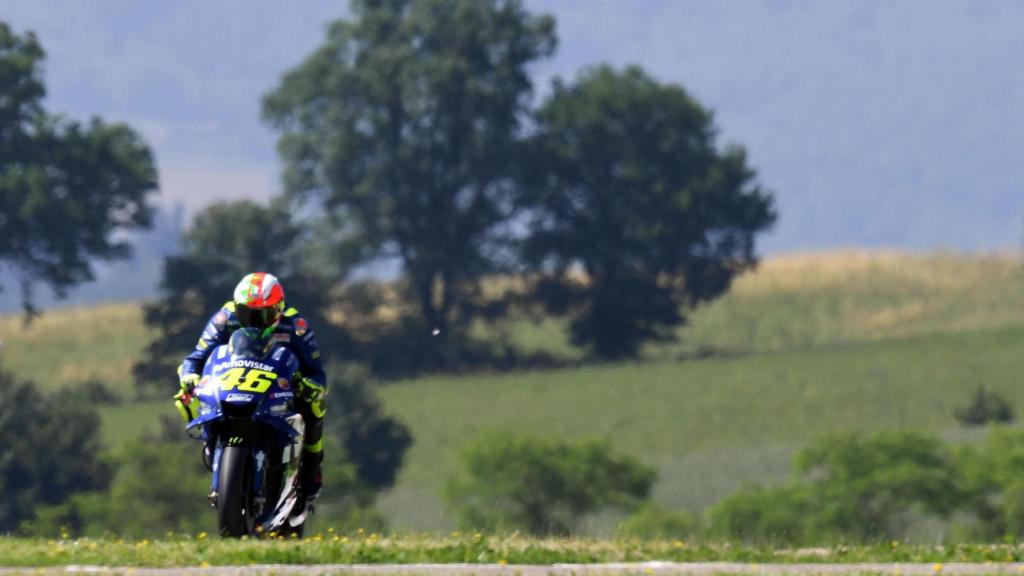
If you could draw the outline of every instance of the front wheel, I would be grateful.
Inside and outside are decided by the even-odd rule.
[[[219,532],[221,536],[240,537],[251,533],[253,523],[252,512],[246,488],[249,448],[241,446],[225,446],[222,453],[219,471],[217,510]]]

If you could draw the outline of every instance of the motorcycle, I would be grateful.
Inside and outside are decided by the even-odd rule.
[[[179,393],[174,402],[187,423],[186,430],[191,438],[204,440],[203,462],[212,473],[210,503],[216,509],[220,535],[231,537],[270,535],[301,537],[308,509],[295,510],[300,505],[296,480],[301,456],[304,425],[302,417],[295,409],[295,386],[300,379],[291,352],[281,346],[256,354],[239,355],[238,346],[224,345],[214,350],[206,364],[200,381],[192,394]]]

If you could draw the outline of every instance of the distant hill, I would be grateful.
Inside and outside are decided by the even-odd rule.
[[[772,352],[815,349],[909,336],[1024,325],[1024,260],[1013,254],[969,255],[946,253],[850,250],[795,254],[768,258],[753,272],[741,276],[726,296],[691,313],[688,324],[679,330],[679,342],[650,347],[645,354],[652,360],[757,354]],[[127,369],[150,336],[142,323],[139,303],[109,303],[97,306],[75,306],[49,311],[27,328],[16,311],[0,315],[0,363],[31,376],[40,361],[58,367],[66,360],[74,370],[57,369],[61,375],[52,384],[68,383],[96,375],[118,386],[131,384]],[[571,360],[579,354],[567,345],[561,321],[551,319],[536,323],[523,319],[510,319],[502,330],[527,350],[542,350]],[[129,285],[136,281],[122,271],[121,281]],[[106,351],[90,359],[90,352]]]

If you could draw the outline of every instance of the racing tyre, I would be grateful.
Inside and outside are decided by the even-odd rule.
[[[220,535],[228,537],[239,537],[249,534],[251,530],[251,508],[248,504],[248,497],[246,488],[247,466],[250,451],[248,447],[238,446],[225,446],[222,452],[219,473],[217,505],[218,525]]]

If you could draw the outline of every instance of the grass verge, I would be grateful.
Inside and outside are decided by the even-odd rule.
[[[328,532],[303,540],[263,540],[231,541],[205,537],[172,536],[160,541],[136,541],[93,539],[63,540],[41,540],[0,537],[0,567],[37,567],[75,565],[117,566],[124,567],[231,566],[255,564],[387,564],[442,563],[535,564],[667,561],[678,562],[825,563],[897,562],[901,563],[998,562],[1019,562],[1024,560],[1024,545],[1005,545],[909,546],[898,542],[868,546],[840,546],[803,550],[740,546],[727,543],[689,543],[677,540],[653,540],[535,539],[518,536],[486,536],[478,534],[440,536],[412,535],[391,537],[374,534],[341,535]]]

